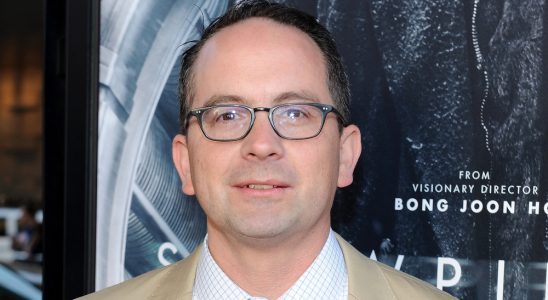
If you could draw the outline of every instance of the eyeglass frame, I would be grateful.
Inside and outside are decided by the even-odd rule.
[[[241,104],[222,104],[203,107],[191,109],[186,116],[186,126],[188,129],[190,117],[194,116],[197,120],[200,128],[206,138],[213,141],[224,142],[228,142],[242,140],[248,135],[253,127],[255,120],[255,112],[268,112],[268,119],[271,126],[275,133],[281,138],[289,140],[302,140],[314,138],[320,134],[324,127],[327,116],[331,112],[335,114],[339,122],[344,128],[348,125],[345,121],[341,113],[332,105],[313,102],[306,102],[304,103],[285,103],[269,107],[252,107]],[[322,120],[321,125],[317,133],[310,137],[298,138],[289,138],[279,133],[274,124],[273,117],[273,111],[280,107],[286,106],[290,106],[293,105],[307,105],[319,108],[322,113]],[[249,126],[245,132],[241,137],[233,139],[215,139],[208,136],[203,127],[203,115],[206,111],[219,107],[238,107],[243,108],[249,111],[251,115],[251,119],[249,123]]]

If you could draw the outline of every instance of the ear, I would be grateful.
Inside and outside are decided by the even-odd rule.
[[[350,185],[353,181],[353,172],[358,160],[361,153],[361,136],[360,131],[358,127],[354,125],[349,125],[343,129],[340,139],[340,144],[339,173],[337,185],[339,187],[344,187]]]
[[[194,195],[195,191],[193,186],[190,169],[189,154],[186,136],[179,134],[173,139],[172,148],[172,152],[174,164],[176,168],[182,183],[182,190],[185,194],[190,195]]]

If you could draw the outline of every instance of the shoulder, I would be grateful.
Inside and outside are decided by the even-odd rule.
[[[175,295],[188,295],[189,300],[191,298],[197,263],[201,246],[189,256],[183,260],[166,267],[154,270],[141,275],[113,286],[77,299],[84,300],[109,299],[162,299],[171,298]]]
[[[372,299],[456,299],[444,292],[436,288],[432,285],[386,265],[372,260],[366,257],[347,242],[342,237],[336,236],[342,249],[349,277],[349,298],[363,300]]]

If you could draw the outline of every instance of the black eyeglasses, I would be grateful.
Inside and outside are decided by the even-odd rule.
[[[345,125],[341,114],[331,105],[316,103],[291,103],[278,105],[270,108],[264,107],[259,107],[253,108],[248,106],[236,104],[226,104],[192,109],[187,116],[187,120],[192,116],[196,116],[203,134],[209,139],[215,141],[234,141],[242,139],[246,137],[250,131],[254,123],[256,112],[268,112],[269,121],[273,129],[277,135],[285,139],[296,140],[308,139],[319,135],[324,125],[326,117],[330,112],[335,113],[341,123]]]

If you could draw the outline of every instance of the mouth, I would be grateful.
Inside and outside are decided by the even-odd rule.
[[[235,185],[235,187],[237,187],[241,189],[245,189],[258,191],[275,190],[284,189],[289,187],[289,185],[279,181],[270,180],[266,181],[249,181],[240,183]]]
[[[264,190],[278,188],[278,186],[277,185],[273,185],[257,184],[248,184],[250,185],[246,185],[245,188],[253,189],[258,190]]]

